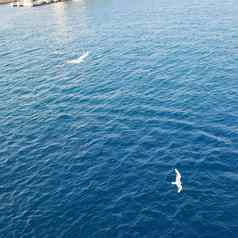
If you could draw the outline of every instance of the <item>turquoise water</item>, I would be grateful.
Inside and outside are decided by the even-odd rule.
[[[234,0],[223,1],[219,0],[130,0],[87,0],[55,4],[34,8],[18,8],[0,7],[0,215],[0,238],[7,238],[59,238],[63,237],[104,238],[170,238],[174,237],[193,238],[236,238],[238,234],[238,118],[238,3]],[[184,190],[179,195],[172,184],[175,166],[181,171]],[[90,55],[80,64],[65,64],[67,60],[75,59],[88,51]]]

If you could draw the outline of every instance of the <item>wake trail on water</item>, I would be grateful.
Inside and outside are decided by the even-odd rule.
[[[89,52],[87,52],[85,53],[78,58],[76,59],[66,61],[67,64],[79,64],[84,61],[84,60],[89,54]]]

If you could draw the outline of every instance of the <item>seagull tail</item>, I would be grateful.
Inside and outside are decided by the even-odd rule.
[[[176,182],[171,182],[171,184],[176,185]]]

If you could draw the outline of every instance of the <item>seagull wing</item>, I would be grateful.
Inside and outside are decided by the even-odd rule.
[[[182,186],[181,184],[178,188],[178,192],[179,194],[182,190]]]
[[[181,178],[181,175],[179,171],[175,168],[176,176],[176,182],[180,182]]]

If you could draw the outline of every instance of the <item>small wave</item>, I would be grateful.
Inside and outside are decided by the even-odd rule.
[[[89,54],[89,52],[87,52],[85,53],[78,58],[76,59],[66,61],[67,64],[80,64],[82,61],[83,63],[83,61]]]

